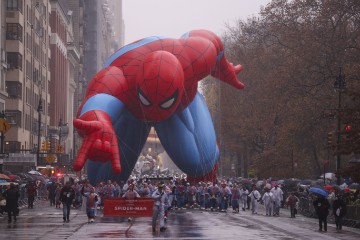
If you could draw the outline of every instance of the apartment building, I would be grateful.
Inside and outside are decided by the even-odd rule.
[[[0,34],[0,56],[1,60],[0,64],[0,112],[4,111],[5,109],[5,99],[6,101],[8,95],[7,94],[5,87],[5,75],[8,67],[6,59],[6,52],[5,48],[6,34]],[[1,1],[0,4],[0,25],[1,29],[5,29],[6,27],[6,6],[5,1]]]
[[[0,164],[9,165],[5,170],[14,171],[49,166],[69,169],[81,145],[81,141],[72,124],[85,93],[87,84],[97,72],[112,53],[122,46],[124,25],[122,18],[122,1],[98,0],[9,0],[0,2],[0,23],[1,27],[0,42],[1,59],[0,72],[0,119],[3,109],[7,121],[12,125],[5,135],[0,135],[3,145],[3,152],[9,153],[9,157],[2,159],[0,154]],[[51,141],[52,150],[43,152],[41,148],[45,141]],[[55,155],[55,159],[49,162],[48,153]],[[60,151],[56,151],[60,145]]]
[[[74,107],[83,94],[74,94],[77,91],[79,80],[83,82],[79,68],[81,55],[79,44],[81,32],[74,36],[74,30],[79,31],[80,13],[83,6],[83,0],[7,0],[0,3],[1,8],[0,23],[2,27],[0,41],[2,62],[0,73],[0,112],[4,108],[7,121],[11,123],[11,129],[6,132],[3,144],[5,153],[9,153],[9,157],[3,160],[4,165],[10,165],[5,170],[17,171],[39,167],[52,166],[62,166],[70,167],[74,154],[74,132],[72,124],[74,117]],[[43,151],[40,147],[46,141],[51,141],[51,150]],[[73,10],[68,6],[70,1],[72,7],[77,6]],[[55,158],[47,158],[51,153]],[[76,24],[72,23],[76,17]]]
[[[49,23],[49,17],[50,11],[48,1],[44,0],[30,0],[26,1],[20,0],[11,0],[7,1],[2,1],[5,19],[5,40],[4,47],[6,58],[7,68],[5,72],[5,86],[7,94],[7,98],[5,102],[5,113],[7,121],[11,123],[11,129],[6,133],[4,145],[4,152],[10,153],[10,157],[9,162],[18,163],[22,166],[29,164],[30,168],[36,161],[34,153],[37,148],[39,140],[38,135],[46,136],[47,132],[47,128],[50,122],[49,112],[50,96],[48,91],[50,84],[50,74],[49,61],[51,57],[49,46],[49,38],[51,31]]]
[[[84,16],[85,0],[68,0],[68,6],[71,12],[72,21],[73,27],[73,36],[72,43],[68,42],[68,52],[72,53],[76,56],[76,51],[78,51],[80,58],[76,65],[74,63],[74,69],[70,68],[71,72],[69,75],[73,77],[73,82],[76,84],[73,102],[74,108],[72,109],[73,113],[72,114],[75,118],[80,105],[84,97],[86,89],[85,84],[86,83],[84,73],[84,24],[85,26]],[[82,140],[73,127],[68,131],[73,133],[72,137],[72,150],[70,153],[70,159],[74,159],[80,148],[82,143]],[[67,147],[71,148],[71,146]]]
[[[72,165],[73,139],[74,132],[72,122],[74,118],[74,100],[78,77],[78,67],[80,59],[80,51],[74,43],[74,26],[73,22],[74,16],[74,11],[69,8],[69,0],[50,0],[51,7],[50,24],[52,30],[50,40],[50,48],[52,55],[50,62],[51,74],[51,79],[49,92],[51,96],[50,103],[51,108],[49,110],[51,128],[49,129],[50,141],[55,142],[51,145],[57,146],[56,154],[57,166],[65,171]],[[73,2],[80,2],[78,1],[70,1]]]

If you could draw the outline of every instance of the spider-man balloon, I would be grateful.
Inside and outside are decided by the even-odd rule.
[[[242,89],[244,85],[235,77],[242,69],[241,65],[234,66],[224,56],[223,45],[219,37],[213,33],[205,30],[196,30],[187,33],[179,39],[160,37],[152,37],[143,39],[123,47],[110,57],[102,69],[92,80],[89,84],[85,98],[74,121],[74,125],[83,139],[83,143],[73,166],[75,171],[81,170],[88,159],[87,170],[90,181],[95,183],[109,179],[120,181],[126,180],[130,175],[148,136],[150,129],[154,127],[165,150],[177,166],[192,179],[214,179],[216,174],[219,151],[217,146],[215,133],[209,112],[202,96],[197,91],[199,81],[209,75],[219,79],[238,89]]]

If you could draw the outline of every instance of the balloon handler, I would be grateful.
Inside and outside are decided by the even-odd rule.
[[[199,81],[210,75],[238,89],[244,88],[243,83],[238,80],[236,75],[242,71],[242,65],[235,66],[226,59],[222,42],[218,36],[208,30],[194,30],[185,34],[179,39],[160,37],[151,37],[142,39],[125,46],[112,55],[104,65],[102,70],[95,75],[88,85],[86,95],[78,111],[77,117],[73,123],[79,134],[83,138],[83,142],[73,166],[75,171],[81,171],[87,160],[87,171],[91,185],[109,179],[117,181],[126,181],[130,175],[142,150],[151,128],[154,127],[165,150],[177,166],[193,181],[215,180],[219,153],[213,124],[208,109],[202,96],[197,90]]]

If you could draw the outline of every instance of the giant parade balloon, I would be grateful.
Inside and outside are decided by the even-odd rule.
[[[73,166],[75,171],[80,171],[86,163],[88,176],[92,184],[107,180],[123,181],[127,180],[133,169],[145,143],[151,128],[154,127],[165,150],[177,166],[191,179],[215,179],[219,154],[214,127],[206,104],[202,96],[198,91],[198,82],[210,75],[238,89],[244,88],[244,84],[235,76],[242,71],[242,66],[230,63],[225,56],[223,44],[217,35],[207,30],[195,30],[187,33],[178,39],[162,37],[151,37],[142,39],[125,46],[120,49],[110,57],[99,72],[93,77],[88,86],[85,98],[79,108],[77,116],[73,123],[78,132],[83,139],[82,145]]]

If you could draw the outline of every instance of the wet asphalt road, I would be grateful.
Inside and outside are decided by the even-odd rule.
[[[248,211],[238,213],[234,214],[229,208],[227,213],[195,210],[185,210],[171,211],[168,218],[167,229],[165,232],[152,232],[151,223],[151,218],[147,217],[135,218],[132,222],[128,222],[126,218],[102,218],[100,210],[95,223],[88,225],[85,211],[78,209],[72,209],[69,223],[62,223],[62,210],[50,207],[48,202],[37,202],[34,209],[20,209],[20,215],[16,223],[7,224],[7,216],[0,217],[0,239],[49,239],[53,240],[58,239],[122,239],[126,238],[141,239],[150,239],[154,238],[161,239],[254,239],[260,240],[264,239],[280,239],[284,240],[291,239],[343,239],[345,240],[360,239],[360,229],[349,228],[345,227],[342,233],[337,233],[334,224],[328,225],[328,232],[318,232],[317,220],[299,216],[292,220],[288,211],[283,208],[280,217],[271,217],[265,216],[262,205],[258,215],[253,215]]]

